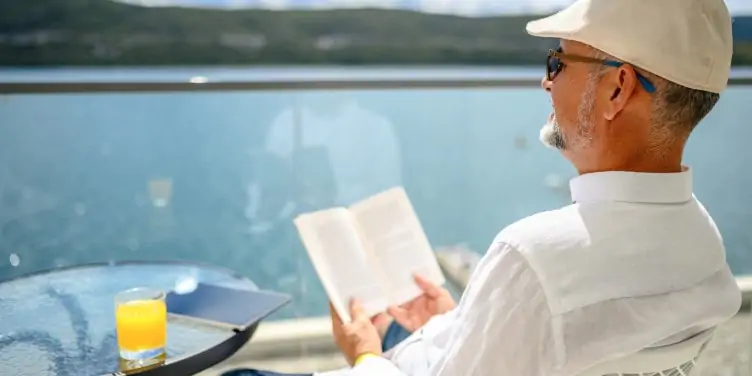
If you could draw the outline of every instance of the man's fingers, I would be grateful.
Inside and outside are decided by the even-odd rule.
[[[422,275],[415,274],[414,279],[416,283],[423,292],[428,296],[432,298],[438,298],[441,294],[440,288],[427,279],[421,276]]]
[[[389,318],[387,314],[388,313],[382,312],[375,315],[370,318],[371,322],[375,324],[380,322],[388,320]]]
[[[380,330],[382,330],[382,328],[388,327],[389,323],[393,320],[392,319],[387,313],[388,312],[382,312],[370,318],[371,323],[375,326]]]
[[[333,325],[342,325],[342,321],[332,303],[330,302],[329,306],[330,308],[330,313]]]
[[[405,309],[396,306],[394,307],[389,307],[387,311],[392,318],[399,324],[403,327],[410,327],[410,317],[408,311]]]
[[[353,321],[364,319],[368,320],[370,323],[370,319],[366,316],[365,311],[363,307],[356,299],[352,299],[350,303],[350,314]]]

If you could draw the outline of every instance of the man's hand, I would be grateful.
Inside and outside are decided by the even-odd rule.
[[[350,315],[352,319],[352,323],[343,323],[341,319],[330,303],[330,309],[333,335],[336,343],[345,357],[348,363],[352,366],[357,358],[361,355],[367,353],[372,353],[376,355],[382,355],[382,345],[381,338],[376,328],[364,311],[361,305],[356,301],[352,301],[350,305]]]
[[[371,322],[373,323],[377,330],[382,341],[391,324],[393,319],[388,313],[383,312],[371,317]]]
[[[418,275],[414,277],[416,284],[423,290],[423,295],[399,307],[390,307],[388,312],[394,319],[397,323],[410,332],[414,332],[427,323],[434,316],[445,313],[454,309],[456,305],[449,291],[442,287],[434,284],[428,280]]]

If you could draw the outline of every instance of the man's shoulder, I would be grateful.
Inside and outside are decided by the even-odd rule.
[[[692,202],[682,206],[646,206],[623,203],[600,203],[590,205],[576,204],[530,216],[508,226],[497,235],[495,243],[511,245],[525,260],[538,277],[555,312],[560,313],[602,301],[629,297],[654,296],[690,289],[726,266],[724,249],[716,228],[701,209]],[[685,256],[692,253],[691,259]]]
[[[579,217],[575,205],[570,205],[559,209],[542,212],[524,218],[508,226],[499,232],[494,242],[508,244],[525,256],[532,256],[540,252],[570,247],[579,243],[587,238],[588,234]]]
[[[510,246],[523,257],[530,268],[534,271],[545,287],[547,283],[557,279],[551,275],[551,269],[566,268],[564,269],[576,268],[580,259],[579,255],[590,243],[590,235],[580,216],[576,205],[571,205],[558,209],[538,213],[520,220],[508,226],[499,232],[494,241],[495,244],[504,244]]]

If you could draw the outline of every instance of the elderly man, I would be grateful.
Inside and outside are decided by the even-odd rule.
[[[333,314],[335,340],[352,367],[331,373],[352,376],[554,376],[579,375],[597,365],[647,349],[680,343],[727,320],[740,309],[740,293],[726,261],[722,237],[709,214],[692,193],[692,170],[682,164],[683,150],[692,131],[716,104],[728,81],[732,52],[731,19],[723,0],[580,0],[555,15],[527,24],[530,35],[560,39],[560,48],[549,52],[543,86],[552,98],[553,112],[540,134],[544,144],[561,151],[581,175],[570,181],[573,205],[528,217],[502,230],[474,272],[456,309],[445,291],[435,286],[424,286],[426,294],[410,305],[390,311],[397,321],[414,333],[388,352],[382,353],[382,341],[375,326],[355,302],[352,307],[353,323],[343,323]],[[692,362],[696,353],[678,363]],[[252,375],[265,375],[258,371],[247,371]]]

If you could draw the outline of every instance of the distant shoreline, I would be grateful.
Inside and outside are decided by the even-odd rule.
[[[398,10],[374,9],[352,9],[311,11],[225,10],[181,8],[149,8],[103,0],[23,0],[25,1],[0,1],[0,66],[11,67],[102,66],[134,67],[175,66],[307,66],[328,65],[369,67],[377,65],[424,66],[538,66],[544,64],[546,51],[559,45],[554,39],[532,37],[525,32],[525,24],[541,15],[513,15],[473,18]],[[734,19],[735,65],[752,67],[752,17],[741,16]]]
[[[141,66],[131,65],[119,66],[115,65],[25,66],[0,66],[0,79],[16,74],[35,74],[80,73],[95,77],[99,73],[121,73],[126,76],[131,75],[156,74],[179,77],[186,76],[221,74],[224,80],[230,75],[239,74],[246,78],[258,74],[257,78],[265,80],[275,79],[277,75],[284,79],[317,78],[324,74],[333,74],[338,79],[385,77],[390,78],[426,78],[446,77],[453,78],[478,77],[499,79],[500,78],[537,78],[543,75],[545,68],[542,63],[523,65],[492,65],[428,64],[423,65],[375,64],[352,65],[328,64],[307,65],[303,64],[271,65],[148,65]],[[739,65],[731,67],[731,77],[746,78],[752,77],[752,65]]]

